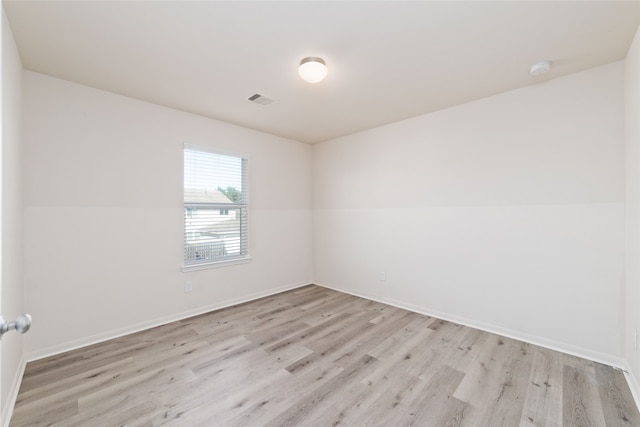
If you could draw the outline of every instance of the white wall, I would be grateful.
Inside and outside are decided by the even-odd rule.
[[[314,270],[317,283],[615,364],[621,364],[623,352],[624,188],[623,129],[623,64],[618,62],[423,116],[341,138],[314,146]],[[386,272],[386,281],[379,281],[380,271]]]
[[[311,146],[101,91],[27,71],[24,76],[25,220],[25,262],[26,302],[34,318],[33,330],[26,336],[29,357],[37,357],[145,327],[306,283],[311,280]],[[250,247],[251,263],[182,274],[182,150],[184,142],[250,154]],[[193,280],[193,293],[184,293],[184,280]]]
[[[637,401],[640,402],[640,354],[634,343],[634,329],[640,332],[640,29],[639,29],[629,50],[625,63],[625,129],[626,191],[626,282],[625,303],[626,321],[625,352],[631,378],[632,389],[634,389]]]
[[[21,88],[22,66],[6,15],[2,9],[2,150],[1,157],[2,161],[2,211],[1,215],[2,221],[1,280],[1,312],[7,320],[12,320],[24,311],[23,264],[23,229],[22,178],[21,109]],[[23,336],[12,332],[2,337],[1,374],[0,388],[2,415],[2,422],[8,418],[16,395],[25,361],[23,357]]]

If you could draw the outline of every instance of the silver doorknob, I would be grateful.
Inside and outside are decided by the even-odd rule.
[[[7,332],[11,330],[16,330],[18,333],[23,334],[27,332],[30,328],[32,321],[32,317],[28,314],[23,314],[18,316],[16,320],[8,322],[0,315],[0,339]]]

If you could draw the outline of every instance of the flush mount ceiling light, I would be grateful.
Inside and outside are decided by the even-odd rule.
[[[298,72],[301,78],[307,82],[312,83],[316,83],[322,81],[326,77],[327,73],[327,69],[325,61],[321,58],[317,57],[307,57],[301,60]]]
[[[551,66],[551,62],[549,61],[541,61],[531,66],[529,71],[531,76],[536,76],[547,73],[550,70]]]

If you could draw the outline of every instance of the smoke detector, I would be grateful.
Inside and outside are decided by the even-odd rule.
[[[531,66],[529,71],[530,75],[535,76],[537,76],[549,72],[551,67],[551,62],[549,61],[542,61],[537,63],[536,63]]]

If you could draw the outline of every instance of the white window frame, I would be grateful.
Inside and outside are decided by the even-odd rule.
[[[248,186],[249,180],[249,156],[243,153],[233,152],[195,145],[188,144],[184,144],[183,153],[183,263],[182,272],[214,268],[250,262],[252,259],[249,254],[249,190]],[[243,203],[201,203],[185,200],[185,184],[184,179],[185,151],[187,150],[226,156],[236,157],[242,160],[242,172],[243,192],[244,198]],[[187,209],[197,208],[215,211],[229,211],[240,210],[240,243],[241,253],[238,255],[232,255],[213,260],[207,260],[200,262],[187,262],[187,234],[194,231],[187,231]]]

